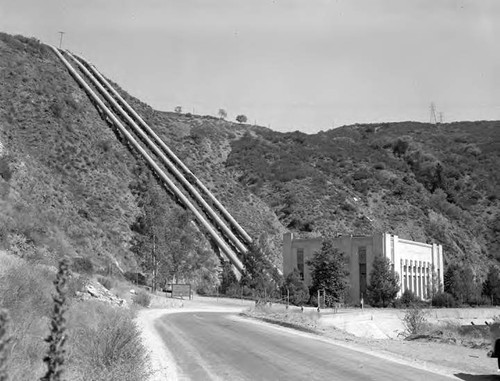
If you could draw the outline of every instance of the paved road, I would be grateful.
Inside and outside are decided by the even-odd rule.
[[[307,335],[300,335],[268,325],[252,323],[227,313],[194,312],[168,315],[164,316],[155,323],[156,328],[172,353],[178,368],[179,378],[186,380],[343,380],[450,380],[447,377],[417,369],[341,347]]]

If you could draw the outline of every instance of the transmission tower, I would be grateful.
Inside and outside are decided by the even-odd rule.
[[[435,103],[433,102],[431,102],[430,107],[430,123],[433,124],[437,124],[438,122],[438,120],[436,114],[436,110]]]

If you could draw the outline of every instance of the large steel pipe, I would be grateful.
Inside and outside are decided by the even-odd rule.
[[[94,76],[87,69],[84,65],[74,58],[70,52],[65,52],[88,78],[101,94],[115,109],[128,123],[135,132],[144,140],[146,144],[159,158],[163,163],[174,175],[177,179],[188,191],[197,202],[201,205],[201,209],[205,211],[213,221],[216,226],[218,226],[236,248],[243,253],[246,253],[248,250],[213,210],[210,205],[206,202],[193,186],[183,175],[177,168],[165,155],[162,151],[123,109]]]
[[[242,273],[244,269],[243,265],[236,255],[226,243],[219,237],[217,233],[189,200],[175,185],[159,167],[151,157],[133,137],[123,125],[76,71],[54,46],[50,46],[51,48],[66,67],[75,79],[86,91],[89,95],[98,105],[102,110],[111,120],[127,140],[144,158],[169,188],[195,216],[196,218],[212,237],[237,270]]]
[[[121,96],[99,72],[96,68],[80,56],[76,55],[77,58],[82,61],[103,84],[111,91],[113,95],[129,113],[133,115],[140,124],[146,130],[168,155],[173,162],[177,165],[194,180],[196,185],[205,193],[223,215],[244,239],[247,244],[252,244],[252,239],[225,208],[205,186],[173,152],[169,148],[163,141],[141,117]]]

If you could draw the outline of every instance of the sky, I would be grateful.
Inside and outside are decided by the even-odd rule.
[[[249,121],[280,131],[300,131],[311,133],[347,124],[404,121],[429,121],[431,101],[445,122],[468,120],[500,120],[500,0],[300,0],[0,0],[0,31],[34,37],[53,45],[59,45],[59,31],[64,31],[63,47],[81,55],[96,65],[99,70],[130,93],[158,110],[171,111],[180,105],[184,112],[215,116],[220,108],[227,110],[229,120],[233,120],[239,114],[247,115]]]

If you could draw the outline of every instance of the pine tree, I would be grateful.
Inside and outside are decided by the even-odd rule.
[[[56,289],[56,293],[53,297],[53,310],[51,322],[51,333],[45,340],[49,345],[49,349],[44,361],[47,365],[47,372],[41,381],[60,381],[63,371],[65,350],[64,345],[66,338],[65,332],[66,328],[66,323],[64,315],[67,308],[66,301],[66,297],[67,289],[66,285],[68,278],[68,262],[66,259],[59,262],[59,269],[54,284]]]
[[[397,274],[392,270],[389,258],[376,256],[373,263],[373,268],[370,274],[370,283],[367,287],[367,294],[369,302],[372,306],[378,306],[387,307],[396,297],[399,290],[399,279]]]
[[[332,241],[325,240],[322,245],[322,249],[314,254],[312,258],[306,262],[310,268],[312,281],[311,294],[314,295],[319,290],[325,290],[327,294],[331,296],[336,301],[343,301],[349,285],[348,276],[348,259],[345,254],[334,247]]]

